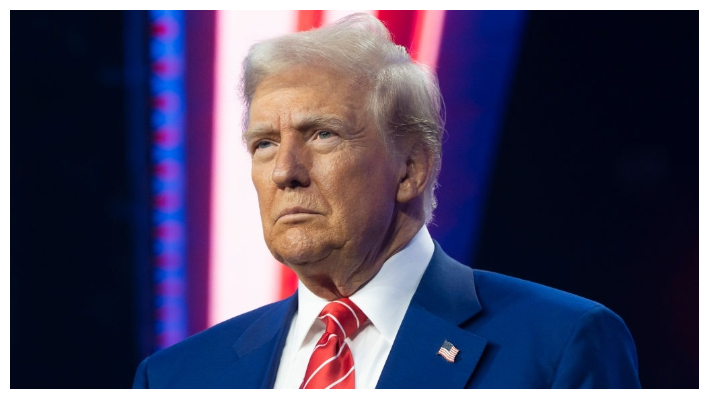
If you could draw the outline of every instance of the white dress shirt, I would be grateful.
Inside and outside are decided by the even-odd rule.
[[[434,252],[434,244],[426,227],[424,225],[406,247],[388,259],[374,278],[349,298],[366,314],[369,319],[360,332],[354,335],[354,339],[345,339],[353,355],[355,366],[355,387],[373,389],[376,385],[411,299]],[[298,309],[291,323],[280,362],[274,388],[300,388],[313,349],[325,329],[325,325],[317,317],[328,301],[315,295],[299,282],[298,289]]]

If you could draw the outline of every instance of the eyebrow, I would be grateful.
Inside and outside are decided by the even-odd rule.
[[[302,131],[311,129],[315,127],[326,127],[341,128],[345,126],[345,122],[338,116],[333,114],[326,114],[324,115],[310,115],[296,116],[294,126],[295,124],[296,129]]]
[[[251,138],[255,136],[266,135],[272,133],[274,130],[270,124],[257,124],[255,127],[251,127],[242,134],[242,141],[247,144]]]
[[[315,115],[309,115],[295,115],[293,124],[296,130],[302,131],[306,131],[316,127],[330,127],[340,129],[346,125],[344,121],[338,116],[333,114]],[[255,136],[268,135],[272,134],[276,131],[270,123],[261,123],[251,127],[242,134],[242,141],[247,142]]]

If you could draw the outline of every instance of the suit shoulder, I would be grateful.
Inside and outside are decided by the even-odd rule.
[[[496,375],[513,375],[526,386],[572,388],[589,387],[603,388],[620,387],[638,387],[637,370],[637,357],[632,336],[621,318],[602,304],[589,299],[540,284],[492,272],[475,270],[475,287],[482,310],[468,328],[472,332],[488,340],[487,358],[489,365],[480,372],[489,374],[488,384],[502,386],[510,382],[497,379]]]
[[[535,314],[539,312],[550,312],[560,315],[580,315],[594,308],[607,309],[602,305],[595,301],[567,292],[541,284],[493,272],[474,269],[476,290],[480,301],[484,308],[497,311],[510,310],[522,310]]]
[[[226,320],[173,345],[157,352],[148,357],[141,365],[149,378],[152,386],[174,386],[174,381],[179,379],[186,380],[182,376],[200,373],[199,369],[212,369],[216,366],[229,364],[239,356],[235,348],[235,344],[257,325],[271,323],[275,320],[282,322],[288,313],[289,309],[289,300],[285,299],[259,308]],[[260,335],[269,334],[273,335],[277,329],[273,324],[269,324],[272,328],[268,331],[257,331]]]
[[[217,343],[224,342],[229,345],[233,344],[240,334],[248,328],[265,313],[277,306],[280,302],[276,302],[244,313],[221,322],[189,337],[153,355],[163,354],[168,355],[173,352],[190,351],[191,348],[196,347],[203,351],[205,346],[209,347]]]

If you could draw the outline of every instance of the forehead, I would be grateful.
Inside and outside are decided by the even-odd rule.
[[[366,105],[367,90],[360,85],[355,84],[347,77],[323,68],[299,67],[266,77],[256,88],[249,110],[249,130],[256,122],[265,122],[274,118],[292,118],[296,117],[310,119],[316,118],[339,119],[345,123],[360,123],[364,119],[369,119]]]
[[[353,81],[345,74],[326,67],[310,66],[303,65],[292,67],[265,77],[257,86],[255,92],[256,96],[259,91],[270,90],[280,88],[293,88],[316,87],[322,88],[325,91],[353,86],[355,86]],[[356,87],[351,88],[356,89]]]

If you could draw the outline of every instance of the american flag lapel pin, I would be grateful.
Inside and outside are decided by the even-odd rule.
[[[447,362],[454,363],[457,355],[459,351],[453,344],[446,340],[445,340],[436,354],[443,357]]]

